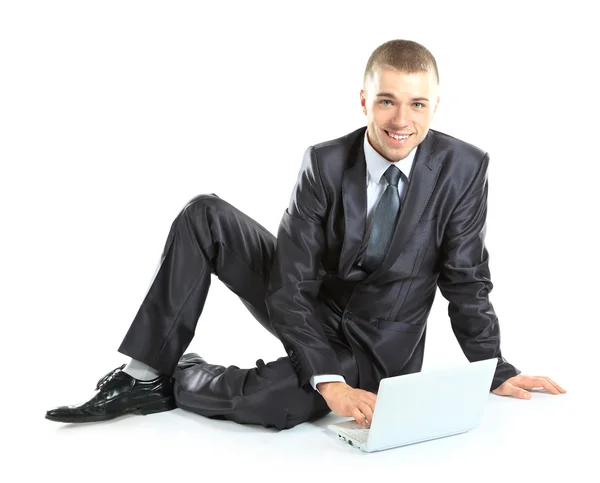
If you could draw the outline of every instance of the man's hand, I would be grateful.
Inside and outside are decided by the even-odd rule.
[[[536,376],[517,375],[507,380],[492,392],[495,394],[503,396],[510,396],[522,399],[531,399],[531,394],[526,389],[542,388],[554,394],[566,393],[566,390],[548,377]]]
[[[319,391],[332,411],[341,416],[352,417],[362,426],[368,428],[372,419],[376,401],[376,395],[370,392],[363,390],[354,388],[342,382],[327,382],[317,384]]]

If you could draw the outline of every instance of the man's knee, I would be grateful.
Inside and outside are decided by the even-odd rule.
[[[310,387],[300,387],[298,377],[287,357],[282,357],[266,364],[260,359],[256,362],[256,367],[250,370],[244,384],[244,391],[245,397],[242,403],[246,412],[267,417],[273,426],[280,430],[293,428],[297,425],[328,413],[329,409],[322,397]]]
[[[196,196],[186,203],[182,210],[181,209],[182,213],[186,213],[194,211],[202,210],[206,208],[217,208],[228,203],[223,200],[214,193],[208,194],[200,194]]]

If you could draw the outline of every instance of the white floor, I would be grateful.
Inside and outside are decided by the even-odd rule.
[[[329,476],[364,480],[381,476],[386,481],[403,481],[409,478],[421,481],[446,481],[450,478],[465,482],[488,481],[525,481],[529,479],[570,477],[575,481],[590,481],[590,476],[597,473],[594,437],[590,425],[597,401],[586,399],[581,388],[570,385],[571,393],[561,396],[536,393],[531,401],[519,401],[490,395],[486,413],[480,426],[468,433],[377,453],[365,454],[339,441],[324,428],[327,423],[344,419],[331,415],[315,423],[306,423],[291,430],[281,432],[204,418],[179,409],[151,416],[128,416],[110,422],[73,425],[54,423],[43,419],[43,401],[50,403],[49,396],[30,403],[27,415],[21,414],[8,443],[18,445],[20,450],[4,469],[20,478],[5,481],[35,481],[47,476],[52,481],[158,481],[184,479],[206,481],[255,480],[272,482],[313,480],[322,481]]]

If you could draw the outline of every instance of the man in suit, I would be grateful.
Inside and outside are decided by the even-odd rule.
[[[548,377],[525,376],[501,356],[499,322],[488,297],[492,288],[485,245],[488,154],[475,146],[429,128],[438,104],[439,79],[436,61],[426,48],[412,41],[394,40],[377,47],[367,62],[360,98],[367,126],[333,140],[307,148],[293,192],[275,238],[265,228],[215,194],[201,195],[190,201],[173,221],[156,276],[119,349],[132,360],[99,380],[95,396],[82,405],[52,408],[45,417],[62,422],[99,421],[134,412],[146,414],[180,407],[204,416],[285,429],[333,411],[367,426],[372,417],[378,384],[382,378],[421,371],[426,335],[426,322],[438,287],[447,301],[453,331],[469,362],[497,357],[498,363],[490,390],[499,395],[529,398],[528,388],[541,387],[556,395],[566,391]],[[282,342],[288,356],[249,369],[211,364],[195,354],[182,355],[190,344],[207,295],[213,273],[237,295],[256,319]]]

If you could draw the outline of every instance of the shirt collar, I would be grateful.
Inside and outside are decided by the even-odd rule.
[[[368,175],[375,183],[379,183],[384,173],[391,164],[393,164],[397,166],[408,180],[410,174],[416,151],[416,146],[406,158],[395,162],[390,162],[382,156],[373,148],[368,140],[367,134],[365,131],[364,142],[364,149]]]

